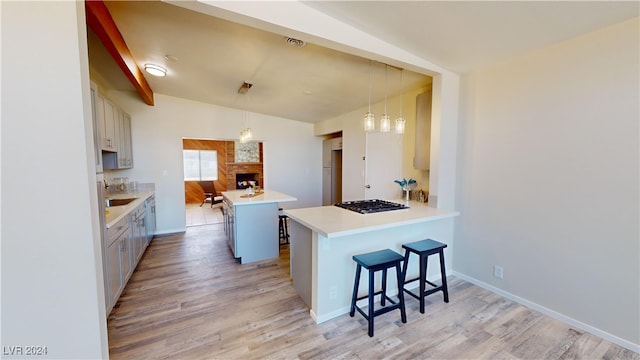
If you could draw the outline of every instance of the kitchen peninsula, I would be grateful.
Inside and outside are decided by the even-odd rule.
[[[455,211],[433,208],[422,202],[396,200],[395,202],[408,205],[410,208],[367,214],[362,214],[335,206],[331,206],[286,210],[285,212],[291,219],[290,233],[291,237],[290,254],[291,258],[290,267],[294,288],[310,308],[310,314],[316,322],[320,323],[348,312],[349,308],[355,270],[355,263],[352,259],[353,255],[389,248],[403,254],[402,244],[429,238],[452,245],[453,218],[460,214]],[[408,277],[411,277],[418,273],[417,261],[409,261]],[[428,273],[436,279],[440,277],[436,262],[431,262]],[[388,290],[391,295],[397,293],[397,285],[390,280]],[[451,266],[451,250],[445,253],[447,268]],[[366,290],[366,282],[362,282],[361,294]],[[396,275],[390,274],[392,279]]]
[[[228,243],[235,258],[240,259],[241,264],[274,258],[279,255],[278,220],[279,203],[296,201],[296,198],[282,193],[270,190],[264,190],[251,196],[244,190],[222,191],[225,231]]]

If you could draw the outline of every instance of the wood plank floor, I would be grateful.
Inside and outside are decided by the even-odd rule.
[[[399,312],[395,311],[376,318],[375,336],[369,339],[365,320],[358,313],[354,319],[347,314],[321,324],[315,324],[309,315],[309,310],[293,289],[289,277],[289,255],[287,246],[281,247],[281,258],[240,266],[232,257],[224,239],[222,224],[189,227],[186,233],[155,238],[146,252],[122,296],[108,319],[110,359],[634,359],[640,359],[638,354],[562,323],[455,277],[449,279],[450,303],[444,304],[441,293],[428,296],[426,314],[420,314],[417,300],[407,296],[407,324],[400,323]]]

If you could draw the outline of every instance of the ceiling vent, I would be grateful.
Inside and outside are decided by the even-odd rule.
[[[289,37],[286,37],[286,43],[293,47],[301,47],[305,46],[305,42],[302,40],[297,39]]]

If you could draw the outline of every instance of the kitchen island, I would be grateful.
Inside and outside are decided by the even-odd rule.
[[[353,255],[389,248],[403,254],[402,244],[429,238],[452,245],[453,219],[459,212],[429,207],[427,204],[414,201],[395,200],[395,202],[409,205],[408,209],[397,210],[368,214],[362,214],[334,206],[328,206],[288,210],[284,212],[291,218],[290,233],[290,267],[294,288],[310,308],[310,314],[317,324],[349,312],[355,268],[355,263],[352,259]],[[437,262],[431,260],[427,277],[432,280],[441,278]],[[415,277],[418,272],[417,260],[414,258],[409,261],[408,278]],[[446,265],[449,272],[451,264],[451,246],[445,252]],[[397,294],[397,286],[394,281],[389,281],[388,293]],[[361,284],[361,293],[365,293],[366,281]],[[396,279],[392,269],[389,278]]]
[[[235,258],[239,259],[242,264],[279,257],[278,217],[279,203],[297,201],[295,197],[271,190],[265,190],[250,196],[245,190],[222,191],[225,231],[229,246]]]

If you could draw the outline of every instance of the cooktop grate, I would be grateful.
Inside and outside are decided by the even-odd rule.
[[[376,199],[372,199],[370,200],[365,200],[351,201],[336,203],[335,206],[363,214],[367,214],[388,211],[404,209],[408,209],[409,207],[402,204]]]

